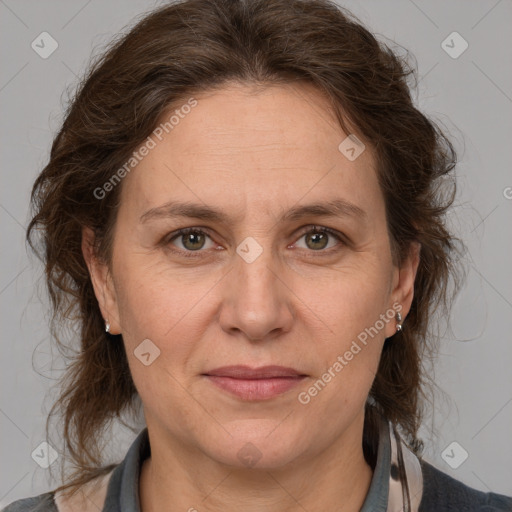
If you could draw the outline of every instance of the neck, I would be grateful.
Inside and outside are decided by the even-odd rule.
[[[364,458],[362,446],[362,418],[323,452],[310,456],[302,455],[283,467],[270,469],[242,468],[230,466],[211,459],[199,450],[187,447],[180,441],[165,443],[155,443],[155,436],[150,434],[150,442],[153,454],[143,463],[140,480],[140,495],[142,512],[155,512],[163,510],[181,510],[193,512],[239,511],[241,506],[248,512],[298,512],[322,510],[336,510],[342,512],[359,511],[366,497],[372,477],[372,470]]]

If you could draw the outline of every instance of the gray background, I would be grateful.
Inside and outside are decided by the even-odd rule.
[[[419,107],[449,130],[459,152],[459,198],[451,215],[452,225],[467,245],[468,280],[454,307],[452,330],[445,333],[435,371],[435,380],[448,396],[438,395],[433,416],[425,423],[426,458],[440,469],[476,489],[512,494],[512,342],[512,285],[511,188],[512,82],[511,0],[436,0],[366,0],[339,2],[352,11],[381,38],[388,38],[407,48],[416,58],[420,80],[417,96]],[[1,258],[0,295],[2,316],[0,426],[0,507],[20,497],[37,494],[50,488],[49,472],[36,465],[30,454],[44,439],[45,414],[52,401],[48,394],[62,364],[52,359],[40,265],[26,251],[23,232],[27,223],[29,191],[36,176],[47,161],[52,137],[62,118],[62,107],[67,87],[73,87],[94,49],[98,49],[136,17],[160,3],[141,0],[103,1],[0,0],[1,74],[0,80],[2,183],[0,200]],[[32,42],[42,31],[48,31],[60,46],[48,59],[42,59],[31,47]],[[449,56],[440,45],[455,30],[470,44],[456,60]],[[470,455],[457,469],[452,469],[440,454],[454,440]],[[120,436],[121,456],[131,435]],[[462,453],[458,446],[450,454],[454,460]],[[435,436],[431,434],[432,423],[438,428]]]

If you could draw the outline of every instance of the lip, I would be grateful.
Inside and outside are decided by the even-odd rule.
[[[292,377],[303,376],[303,374],[294,368],[274,365],[264,366],[255,368],[245,365],[234,365],[217,368],[206,372],[205,375],[212,376],[229,377],[237,379],[264,379],[278,377]]]
[[[252,368],[248,366],[237,365],[219,368],[209,371],[203,375],[213,384],[219,388],[245,400],[266,400],[275,397],[288,391],[300,383],[307,376],[292,368],[272,365],[256,368]]]

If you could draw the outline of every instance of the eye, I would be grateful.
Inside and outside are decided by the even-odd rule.
[[[295,245],[303,249],[309,249],[313,251],[331,252],[328,250],[343,243],[342,236],[341,234],[328,228],[314,226],[303,233]],[[299,241],[304,239],[304,244],[300,246]]]
[[[197,228],[184,228],[175,233],[168,239],[168,243],[174,245],[183,251],[191,252],[212,248],[213,242],[206,232]]]

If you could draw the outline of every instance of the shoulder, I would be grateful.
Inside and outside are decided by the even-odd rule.
[[[12,503],[2,510],[0,512],[97,512],[103,509],[107,493],[108,486],[113,470],[107,473],[91,480],[83,485],[72,494],[64,494],[58,491],[49,492],[33,497],[19,500]]]
[[[1,512],[58,512],[54,499],[54,492],[48,492],[34,497],[17,500],[4,508]]]
[[[512,498],[501,494],[481,492],[468,486],[444,473],[425,461],[420,461],[424,481],[422,498],[418,512],[448,512],[452,511],[463,512],[512,512]]]

